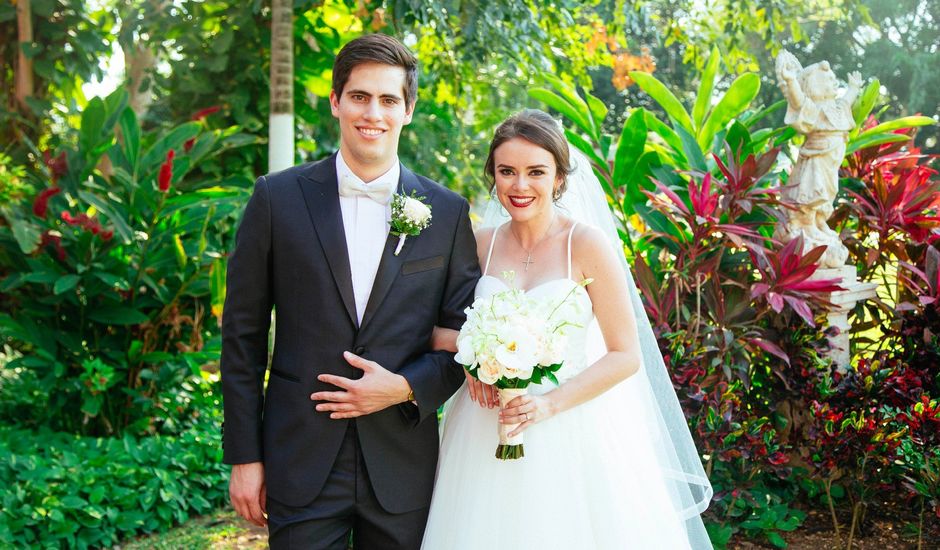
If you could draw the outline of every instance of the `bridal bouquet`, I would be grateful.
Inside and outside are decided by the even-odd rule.
[[[581,326],[575,323],[581,314],[581,305],[573,296],[577,288],[588,285],[591,280],[584,280],[559,301],[533,298],[520,289],[512,287],[485,297],[478,297],[466,311],[467,319],[457,338],[458,353],[455,358],[474,377],[486,384],[497,386],[501,408],[516,397],[527,393],[526,387],[532,383],[538,384],[547,379],[558,385],[555,374],[563,365],[563,360],[566,355],[569,328]],[[499,443],[495,456],[500,459],[516,459],[524,456],[522,433],[511,438],[507,435],[518,425],[499,424]],[[503,276],[512,282],[513,272],[506,272]]]

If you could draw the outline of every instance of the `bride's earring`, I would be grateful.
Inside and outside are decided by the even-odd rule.
[[[552,194],[552,198],[553,202],[558,202],[560,199],[562,195],[561,191],[560,186],[556,187],[555,187]]]
[[[499,202],[496,192],[495,186],[493,186],[490,191],[489,195],[488,200],[497,205],[498,209],[498,213],[499,217],[504,218],[509,218],[510,216],[508,212],[502,206]]]

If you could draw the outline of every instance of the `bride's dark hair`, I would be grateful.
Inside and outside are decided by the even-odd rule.
[[[568,144],[563,132],[561,125],[548,114],[540,110],[534,109],[525,109],[509,117],[498,126],[491,142],[484,169],[485,173],[490,184],[490,190],[495,184],[495,168],[494,151],[505,142],[515,138],[521,138],[549,152],[555,160],[557,174],[563,179],[554,196],[556,201],[565,191],[567,184],[567,177],[571,170]]]

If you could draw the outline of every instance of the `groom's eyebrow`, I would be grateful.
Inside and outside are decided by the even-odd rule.
[[[372,93],[364,90],[352,89],[346,92],[347,95],[352,95],[354,94],[359,95],[363,95],[371,97],[374,95]],[[384,98],[394,99],[400,101],[403,99],[401,96],[394,94],[380,94],[379,97]]]

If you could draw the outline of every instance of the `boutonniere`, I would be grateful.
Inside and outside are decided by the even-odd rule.
[[[422,202],[423,197],[417,197],[414,190],[410,196],[399,194],[393,195],[391,206],[390,234],[400,237],[394,253],[396,256],[400,253],[407,236],[417,236],[424,229],[430,225],[432,217],[430,205]]]

